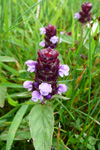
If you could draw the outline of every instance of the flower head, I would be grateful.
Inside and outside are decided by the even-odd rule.
[[[85,12],[89,12],[92,8],[92,3],[86,2],[82,4],[82,11]]]
[[[27,88],[29,90],[27,91],[32,91],[33,87],[33,82],[31,81],[25,81],[23,84],[24,88]]]
[[[27,62],[25,63],[28,67],[27,71],[34,72],[35,72],[36,68],[36,63],[38,62],[31,60],[27,60],[29,61],[25,61]]]
[[[51,37],[56,35],[57,31],[55,26],[50,24],[48,24],[48,27],[45,27],[46,32],[45,36],[46,34],[46,38],[47,36],[50,40]]]
[[[39,86],[42,83],[46,83],[51,84],[52,90],[51,96],[53,93],[54,95],[57,88],[58,73],[59,65],[59,59],[57,58],[59,54],[58,51],[55,50],[50,48],[49,46],[49,48],[40,50],[38,52],[37,66],[35,80],[38,84],[39,82]]]
[[[46,30],[43,26],[42,28],[41,26],[40,31],[41,36],[42,34],[46,34]]]
[[[60,62],[58,58],[59,53],[55,49],[51,49],[49,46],[49,48],[43,49],[38,51],[38,55],[37,62],[35,62],[31,60],[27,61],[26,63],[28,67],[28,70],[33,71],[35,71],[35,80],[34,84],[32,81],[25,81],[23,84],[24,88],[28,88],[28,91],[32,91],[32,100],[35,102],[39,101],[38,100],[42,101],[44,99],[50,99],[53,95],[57,93],[61,94],[61,93],[66,91],[67,89],[66,85],[62,84],[58,84],[60,85],[57,87],[57,83],[59,75],[63,77],[63,75],[65,75],[67,76],[69,71],[69,67],[66,65],[59,65],[59,61]]]
[[[69,75],[69,69],[68,65],[60,65],[59,68],[59,74],[62,78],[64,75],[67,76]]]
[[[56,36],[57,32],[56,27],[53,25],[49,24],[47,25],[49,26],[45,27],[46,33],[44,38],[45,40],[45,48],[52,47],[50,48],[55,48],[57,46],[58,40],[55,42],[55,39],[52,40],[52,37]]]
[[[78,21],[82,23],[83,24],[84,24],[90,21],[91,19],[91,14],[92,4],[88,2],[84,2],[86,3],[83,3],[81,7],[82,9],[79,13],[75,13],[75,18],[78,18]]]
[[[58,89],[58,94],[62,95],[61,94],[62,92],[66,92],[67,90],[67,86],[64,84],[59,84]]]

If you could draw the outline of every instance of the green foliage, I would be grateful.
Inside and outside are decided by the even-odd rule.
[[[53,129],[54,121],[53,112],[50,106],[43,104],[38,104],[34,106],[30,113],[29,120],[30,130],[33,141],[33,143],[35,147],[36,150],[49,150],[51,149],[52,141]]]
[[[7,88],[5,87],[0,86],[0,107],[2,107],[3,108],[5,100],[6,92],[7,92]]]
[[[11,149],[11,145],[12,145],[15,134],[20,123],[28,107],[28,105],[25,105],[21,106],[21,107],[18,111],[13,120],[8,132],[7,139],[7,141],[6,150],[10,150]]]
[[[100,5],[98,1],[92,0],[93,7],[92,10],[92,16],[93,26],[87,25],[82,28],[81,24],[74,17],[74,13],[79,12],[81,5],[86,0],[53,0],[49,1],[45,0],[1,0],[0,3],[0,108],[0,146],[1,150],[9,149],[16,150],[21,150],[32,149],[32,143],[36,147],[40,144],[44,145],[43,138],[48,144],[49,150],[51,145],[57,150],[65,150],[85,150],[83,149],[92,150],[100,150],[100,80],[100,38],[98,32],[100,36],[100,22],[98,22],[98,18],[100,15],[99,9]],[[60,52],[59,58],[62,64],[67,64],[70,68],[70,73],[68,77],[60,78],[59,79],[58,83],[67,85],[68,91],[61,96],[56,94],[49,102],[48,100],[46,105],[36,104],[31,101],[31,93],[27,92],[23,87],[23,82],[27,80],[34,81],[34,74],[29,74],[26,70],[25,61],[30,60],[37,60],[37,51],[42,48],[38,45],[43,39],[38,29],[43,26],[47,26],[48,22],[57,26],[58,36],[62,38],[62,42],[56,49]],[[36,129],[41,129],[41,125],[43,124],[43,120],[50,121],[52,125],[51,127],[49,123],[44,122],[45,127],[44,130],[39,130],[39,137]],[[72,31],[72,36],[65,35],[60,35],[60,31],[68,32]],[[54,113],[54,127],[53,140],[51,134],[53,131],[53,111]],[[49,133],[51,137],[44,136],[43,134]],[[46,130],[51,129],[50,133]],[[36,140],[32,142],[31,138]],[[83,55],[84,59],[79,56]],[[31,127],[31,133],[29,132]],[[30,142],[26,142],[27,139]]]

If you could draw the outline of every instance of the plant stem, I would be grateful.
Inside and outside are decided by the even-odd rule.
[[[57,137],[57,150],[60,150],[60,129],[61,127],[59,122],[58,132]]]

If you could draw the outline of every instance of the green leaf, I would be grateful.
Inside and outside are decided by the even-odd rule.
[[[24,88],[23,85],[12,83],[9,82],[5,83],[0,83],[0,86],[5,87],[18,88]]]
[[[98,144],[98,150],[100,150],[100,141]]]
[[[3,68],[12,73],[16,75],[18,75],[18,71],[11,67],[10,67],[7,65],[1,62],[0,63],[0,64]]]
[[[4,106],[5,98],[7,90],[7,88],[5,87],[0,86],[0,107],[3,107]]]
[[[14,101],[7,93],[8,102],[10,105],[15,106],[18,104],[18,101]]]
[[[73,40],[71,36],[67,36],[66,34],[66,38],[64,35],[62,38],[62,42],[69,44],[72,44],[73,42]]]
[[[24,128],[24,130],[19,130],[17,131],[15,136],[14,139],[15,140],[21,140],[30,139],[31,135],[30,134],[29,128]],[[2,132],[2,134],[0,136],[0,140],[1,140],[4,141],[2,140],[6,141],[7,139],[7,131],[6,131]]]
[[[64,64],[63,58],[61,54],[60,53],[58,57],[60,61],[60,64]]]
[[[57,95],[52,96],[52,99],[57,98],[65,100],[67,100],[71,99],[64,96],[56,94]]]
[[[90,145],[94,146],[96,143],[97,139],[91,136],[89,136],[89,141]]]
[[[62,106],[69,114],[73,119],[74,120],[75,120],[74,116],[72,114],[67,108],[67,106],[66,108],[64,104],[63,106],[63,104],[60,100],[56,98],[56,99]]]
[[[45,104],[41,105],[43,104],[38,104],[34,106],[30,113],[29,120],[30,130],[33,141],[34,147],[35,145],[35,150],[51,150],[52,140],[53,129],[54,119],[53,112],[50,106],[49,106]]]
[[[3,62],[15,62],[18,61],[14,58],[6,56],[0,56],[0,61]]]
[[[28,107],[28,105],[25,105],[21,106],[21,107],[16,114],[9,129],[7,139],[6,150],[10,150],[11,148],[11,146],[13,142],[15,135],[19,125],[20,125],[20,123]]]

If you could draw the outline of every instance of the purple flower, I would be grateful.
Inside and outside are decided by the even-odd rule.
[[[62,35],[65,33],[62,31],[59,33]]]
[[[67,90],[67,86],[64,84],[59,84],[58,89],[58,93],[61,95],[62,92],[66,92]]]
[[[46,31],[46,34],[45,34],[48,39],[49,39],[55,35],[57,34],[56,26],[49,24],[48,23],[48,27],[45,27]]]
[[[74,16],[74,18],[78,18],[79,19],[80,18],[80,14],[79,13],[75,13]]]
[[[29,92],[30,91],[33,89],[33,82],[31,81],[25,81],[23,84],[24,88],[27,88]]]
[[[56,36],[52,36],[54,37],[51,37],[50,41],[54,44],[58,42],[58,37]]]
[[[51,99],[52,96],[50,94],[44,97],[47,99]]]
[[[40,31],[41,36],[42,34],[46,34],[46,30],[43,26],[42,28],[41,26]]]
[[[62,42],[62,38],[60,38],[59,41],[60,44]]]
[[[38,100],[42,101],[43,100],[43,96],[37,91],[33,91],[32,94],[32,101],[37,102]]]
[[[45,47],[45,43],[46,42],[42,41],[38,44],[42,47]]]
[[[78,18],[78,21],[82,23],[83,24],[85,24],[91,20],[91,15],[92,3],[86,2],[84,3],[83,3],[81,7],[81,11],[78,12],[80,13],[75,13],[75,18]]]
[[[40,85],[42,83],[46,83],[51,84],[52,90],[51,96],[52,95],[54,95],[56,91],[57,87],[58,73],[59,66],[59,62],[58,55],[59,55],[58,51],[54,50],[56,49],[51,49],[49,46],[49,48],[43,49],[38,51],[37,65],[35,78],[35,82],[36,82]]]
[[[44,96],[46,96],[53,91],[52,90],[51,84],[45,83],[41,83],[39,86],[40,93]]]
[[[67,76],[69,75],[69,69],[68,65],[60,65],[59,68],[59,74],[62,78],[64,75]]]
[[[35,72],[36,68],[36,63],[38,62],[31,60],[27,60],[29,61],[25,61],[27,62],[25,63],[28,67],[27,71],[34,72]]]
[[[37,62],[31,61],[33,60],[28,60],[26,63],[28,67],[28,71],[32,72],[35,71],[35,79],[34,83],[31,81],[27,81],[23,83],[24,88],[26,88],[29,90],[27,91],[32,91],[32,100],[35,102],[39,101],[38,100],[42,101],[44,99],[51,99],[52,96],[58,93],[61,94],[61,93],[66,91],[67,89],[66,85],[64,84],[59,84],[58,88],[57,86],[58,78],[58,74],[63,77],[65,75],[67,76],[69,73],[69,67],[66,65],[59,65],[59,61],[60,62],[58,58],[59,53],[55,49],[51,49],[50,47],[38,51],[38,55]]]

